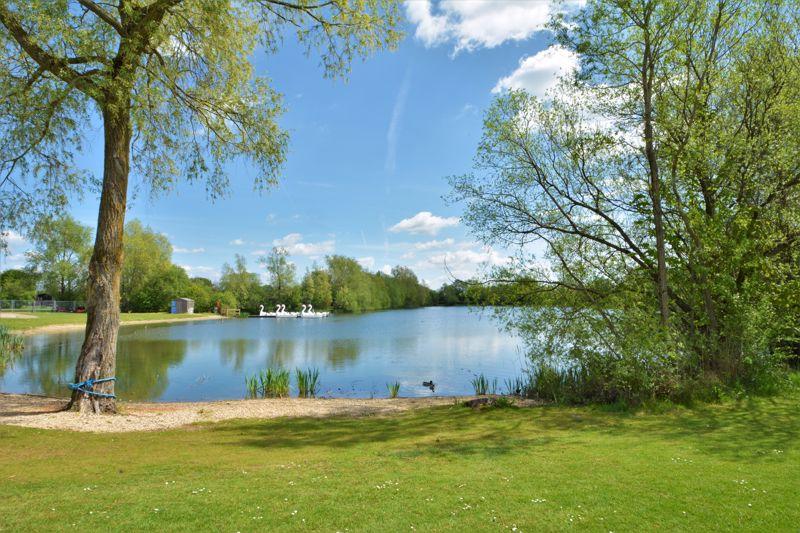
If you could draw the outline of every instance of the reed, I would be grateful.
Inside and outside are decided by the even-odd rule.
[[[247,398],[259,398],[259,390],[260,392],[257,376],[246,376],[245,379]]]
[[[246,388],[248,397],[255,398],[261,397],[264,398],[285,397],[289,396],[290,384],[290,371],[279,368],[269,368],[260,371],[254,375],[245,377]]]
[[[8,326],[0,325],[0,365],[4,365],[21,353],[24,347],[24,340],[22,336],[11,333],[7,327]]]
[[[525,392],[528,390],[528,385],[524,379],[519,376],[514,377],[505,379],[505,390],[506,394],[513,396],[525,396]]]
[[[277,369],[269,368],[266,372],[262,373],[262,386],[264,397],[288,397],[290,388],[290,374],[289,370],[278,368]]]
[[[487,395],[490,385],[488,378],[482,373],[481,374],[474,376],[471,381],[474,391],[476,395]]]
[[[390,398],[394,399],[398,397],[399,392],[400,388],[400,383],[396,381],[397,382],[391,383],[392,384],[388,383],[386,385],[389,392]]]
[[[318,368],[307,368],[305,371],[297,367],[296,372],[298,391],[298,397],[315,397],[318,390],[319,372]]]

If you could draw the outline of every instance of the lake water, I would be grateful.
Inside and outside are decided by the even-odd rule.
[[[245,397],[244,377],[267,367],[282,367],[292,370],[292,396],[295,392],[294,368],[318,367],[320,373],[320,396],[339,397],[383,397],[387,395],[386,383],[397,381],[401,383],[400,396],[465,395],[473,392],[470,380],[478,373],[497,379],[501,389],[506,378],[519,375],[526,362],[519,340],[501,329],[488,314],[465,308],[434,307],[353,315],[334,315],[324,319],[246,319],[121,327],[118,344],[116,395],[122,400],[181,401],[236,399]],[[0,391],[66,396],[82,341],[83,331],[26,337],[25,351],[12,366],[0,371]],[[435,393],[421,385],[427,379],[436,382]]]

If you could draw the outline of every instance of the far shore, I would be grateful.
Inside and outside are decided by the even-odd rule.
[[[33,321],[41,318],[34,313],[0,312],[0,323],[5,323],[13,333],[27,336],[30,335],[82,330],[86,328],[85,319],[86,314],[72,314],[64,313],[56,316],[83,317],[79,322],[51,324],[36,326]],[[121,326],[155,324],[222,319],[224,317],[214,314],[184,315],[170,318],[167,314],[159,318],[139,318],[140,314],[134,319],[126,320],[126,313],[121,313]],[[14,326],[22,326],[17,328]]]

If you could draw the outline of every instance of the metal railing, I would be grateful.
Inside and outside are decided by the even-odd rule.
[[[27,312],[73,312],[80,311],[85,309],[85,302],[79,301],[40,300],[0,300],[0,312],[4,311]]]

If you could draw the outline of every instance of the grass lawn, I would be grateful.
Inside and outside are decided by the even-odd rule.
[[[24,313],[35,316],[37,318],[3,318],[3,312],[0,312],[0,325],[6,325],[10,330],[21,331],[25,331],[46,326],[61,325],[70,325],[74,324],[85,325],[86,321],[86,313],[68,313],[48,312]],[[206,316],[213,316],[210,314],[177,314],[163,313],[121,313],[121,319],[122,323],[129,323],[147,320],[166,320],[189,319]]]
[[[32,531],[73,530],[275,531],[280,530],[348,531],[490,531],[516,528],[523,531],[583,530],[596,531],[797,531],[800,520],[800,394],[794,393],[777,398],[748,400],[657,414],[618,413],[588,408],[542,408],[475,411],[461,407],[437,408],[391,417],[238,421],[155,433],[83,434],[0,426],[0,529]]]

